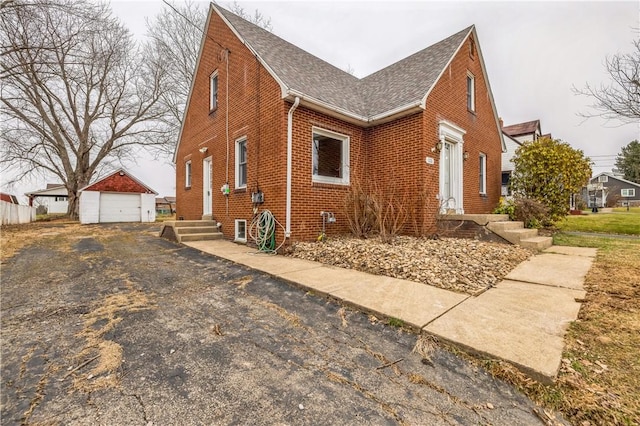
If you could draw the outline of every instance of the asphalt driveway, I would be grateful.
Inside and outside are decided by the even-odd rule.
[[[412,352],[418,336],[294,287],[269,276],[156,237],[158,225],[91,225],[40,225],[35,239],[2,263],[1,271],[1,414],[2,424],[178,425],[214,424],[402,424],[425,425],[477,424],[542,425],[533,411],[535,405],[511,387],[425,340],[431,351]]]

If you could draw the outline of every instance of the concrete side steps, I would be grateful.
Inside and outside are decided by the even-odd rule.
[[[546,249],[552,246],[553,242],[552,237],[536,236],[537,237],[528,238],[520,240],[519,245],[525,248],[533,250],[541,251]]]
[[[496,221],[487,223],[487,228],[496,234],[513,244],[522,246],[522,247],[533,250],[543,250],[551,246],[553,241],[551,237],[543,237],[538,235],[538,229],[525,229],[523,222],[513,221]]]
[[[211,233],[196,233],[183,235],[179,235],[179,242],[203,241],[204,240],[215,240],[223,238],[223,234],[219,232],[213,232]]]
[[[163,223],[160,233],[160,236],[180,243],[188,241],[215,240],[223,238],[223,235],[218,229],[215,221],[209,220],[186,220],[184,221],[167,221]]]

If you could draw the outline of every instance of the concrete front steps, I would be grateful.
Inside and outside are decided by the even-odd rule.
[[[462,227],[463,230],[469,232],[475,228],[476,237],[481,237],[489,232],[512,244],[521,246],[528,249],[540,251],[552,246],[552,238],[548,237],[538,236],[538,229],[530,229],[524,228],[524,222],[510,221],[508,215],[494,214],[448,214],[439,216],[438,220],[443,221],[456,221],[462,223],[471,223],[476,225]],[[458,225],[449,228],[455,229]]]
[[[162,226],[160,233],[160,236],[180,243],[184,242],[223,239],[223,235],[218,229],[215,221],[209,220],[180,220],[176,221],[165,221]]]

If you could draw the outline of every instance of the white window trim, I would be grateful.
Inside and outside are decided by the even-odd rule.
[[[350,150],[350,136],[316,127],[312,127],[311,149],[312,163],[311,168],[312,178],[312,182],[319,183],[323,183],[341,185],[350,185],[350,158],[349,154]],[[343,141],[342,142],[341,159],[341,167],[343,171],[342,177],[340,178],[321,176],[314,174],[313,166],[314,148],[314,135],[317,134]]]
[[[247,182],[242,183],[244,184],[239,184],[240,180],[240,145],[243,141],[245,144],[245,165],[247,173],[244,179],[248,179],[248,170],[247,163],[248,157],[247,142],[247,138],[248,137],[244,136],[235,140],[235,189],[243,189],[247,187]]]
[[[214,79],[217,79],[218,75],[218,71],[216,70],[211,74],[209,78],[210,99],[210,111],[213,111],[218,108],[218,95],[217,97],[219,90],[219,80],[217,81],[215,95],[213,89],[213,85]],[[215,106],[214,103],[214,99],[215,101]]]
[[[608,176],[606,175],[601,175],[600,177],[599,175],[597,182],[600,183],[608,183]]]
[[[185,187],[190,188],[192,185],[192,164],[191,160],[189,160],[185,162]]]
[[[476,111],[476,107],[475,100],[476,100],[475,93],[475,76],[469,72],[467,72],[467,107],[469,111],[474,112]],[[471,82],[471,91],[470,89],[471,95],[471,105],[469,105],[469,79]]]
[[[235,219],[234,234],[234,240],[235,242],[239,242],[246,243],[247,241],[246,234],[247,236],[247,221],[243,219]],[[240,222],[244,224],[244,237],[240,237],[238,236],[239,226]]]
[[[635,197],[635,188],[622,188],[621,191],[621,196],[624,197]]]
[[[479,156],[480,163],[479,164],[480,169],[479,172],[483,173],[479,176],[480,184],[479,193],[482,195],[486,195],[487,193],[486,177],[487,173],[487,155],[483,153],[480,153]]]

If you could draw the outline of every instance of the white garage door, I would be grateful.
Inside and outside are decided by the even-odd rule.
[[[100,205],[99,220],[101,223],[108,222],[141,222],[141,197],[139,193],[132,194],[116,193],[100,193]]]

